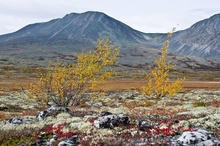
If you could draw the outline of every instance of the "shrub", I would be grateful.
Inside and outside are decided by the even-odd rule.
[[[0,120],[6,120],[7,118],[6,114],[4,112],[0,111]]]
[[[35,140],[37,136],[37,131],[39,130],[32,128],[25,128],[21,130],[19,130],[15,129],[7,131],[1,130],[0,133],[0,146],[14,146],[23,145],[27,145],[31,143]]]
[[[220,106],[220,100],[214,99],[210,101],[205,103],[205,106],[217,107],[218,109]]]
[[[149,107],[157,103],[155,102],[153,102],[148,100],[145,100],[141,101],[131,101],[122,103],[122,105],[129,108],[142,107]]]
[[[202,101],[197,101],[193,103],[194,107],[204,107],[205,105],[206,104]]]
[[[40,77],[38,83],[32,83],[27,93],[28,96],[42,102],[42,103],[47,104],[52,101],[58,106],[79,105],[81,101],[83,93],[85,93],[87,90],[94,91],[97,85],[104,82],[106,79],[110,79],[114,73],[111,69],[110,66],[114,64],[119,56],[119,52],[120,48],[115,48],[108,39],[106,40],[99,40],[95,50],[88,52],[84,52],[84,51],[80,54],[75,54],[77,59],[77,63],[75,64],[71,63],[67,65],[60,62],[56,62],[54,66],[50,66],[44,71],[40,73]]]
[[[182,89],[183,83],[185,79],[186,78],[175,80],[177,81],[171,82],[170,83],[169,76],[170,70],[174,68],[174,66],[170,63],[172,62],[167,62],[166,57],[168,52],[169,44],[169,40],[172,36],[172,33],[168,33],[168,40],[165,41],[163,46],[161,49],[161,56],[159,59],[155,58],[155,60],[156,66],[153,68],[150,67],[151,74],[147,74],[146,76],[148,81],[147,82],[147,86],[144,86],[141,88],[143,93],[147,95],[154,95],[157,97],[155,98],[160,98],[166,95],[167,93],[169,97],[170,97],[174,96],[176,93]]]
[[[44,127],[44,129],[42,131],[44,135],[44,138],[51,138],[55,135],[56,138],[60,139],[64,139],[69,138],[73,135],[77,133],[69,131],[68,132],[64,132],[64,128],[66,128],[66,123],[62,123],[64,124],[57,125],[57,127],[53,126],[54,125],[50,125],[46,127]]]

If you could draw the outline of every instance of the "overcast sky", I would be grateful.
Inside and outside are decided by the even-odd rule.
[[[21,28],[29,24],[39,22],[45,22],[57,18],[61,18],[68,14],[73,12],[80,13],[88,11],[98,11],[103,12],[108,15],[128,25],[137,30],[144,32],[154,32],[152,33],[161,32],[169,32],[172,28],[177,26],[177,30],[185,29],[189,27],[194,24],[194,23],[207,18],[215,14],[220,13],[220,0],[0,0],[0,35],[16,31]]]

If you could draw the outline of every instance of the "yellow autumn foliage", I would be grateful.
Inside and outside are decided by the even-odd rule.
[[[28,91],[28,96],[40,101],[45,104],[48,104],[49,102],[53,102],[57,105],[61,106],[76,105],[80,104],[82,98],[82,94],[89,90],[93,92],[98,85],[106,80],[111,78],[115,72],[111,70],[110,66],[114,64],[118,58],[120,49],[119,47],[114,47],[108,39],[104,40],[99,39],[95,50],[88,52],[84,52],[84,51],[80,54],[75,54],[77,61],[75,64],[71,63],[67,65],[64,63],[56,62],[54,66],[47,67],[45,71],[40,73],[39,80],[38,82],[30,84],[29,93]]]
[[[147,86],[143,86],[141,89],[144,94],[152,96],[156,96],[156,98],[160,98],[166,95],[170,97],[174,96],[175,94],[181,90],[183,86],[183,82],[185,81],[185,78],[180,79],[171,82],[169,78],[170,72],[170,70],[174,68],[174,64],[173,66],[170,61],[168,63],[166,58],[167,56],[168,50],[170,41],[169,40],[172,36],[172,33],[168,33],[168,41],[167,39],[164,43],[162,48],[161,49],[161,56],[159,59],[155,58],[155,60],[156,66],[153,68],[150,67],[150,73],[146,75],[147,79]]]

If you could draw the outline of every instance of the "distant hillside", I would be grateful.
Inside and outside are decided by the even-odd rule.
[[[170,51],[174,54],[184,56],[194,56],[204,58],[220,58],[220,14],[217,14],[209,18],[198,22],[193,25],[189,28],[185,30],[181,31],[175,33],[173,38],[171,42]]]
[[[103,13],[99,12],[88,11],[84,13],[74,13],[68,14],[62,18],[54,19],[47,22],[31,24],[13,33],[2,35],[0,37],[0,63],[17,63],[21,65],[34,65],[45,64],[47,62],[59,59],[66,61],[70,60],[74,60],[73,53],[76,52],[80,52],[85,48],[88,50],[94,49],[98,38],[108,38],[117,46],[121,46],[120,57],[118,67],[141,68],[146,68],[150,65],[154,65],[154,58],[159,56],[159,48],[161,48],[165,39],[167,38],[167,34],[157,33],[145,33],[138,31],[119,21]],[[209,68],[219,68],[220,60],[216,59],[220,58],[219,49],[219,39],[218,35],[220,30],[218,25],[219,21],[219,15],[216,15],[208,19],[197,23],[187,30],[180,31],[175,33],[171,41],[170,52],[169,58],[178,66],[175,67],[182,69],[197,68],[201,68],[205,69]],[[207,60],[204,58],[215,58],[214,60]]]
[[[133,43],[144,44],[150,47],[159,47],[158,42],[151,41],[151,37],[153,37],[156,35],[149,35],[133,29],[127,25],[110,17],[103,13],[99,12],[86,12],[81,14],[75,13],[71,13],[60,19],[55,19],[48,22],[42,23],[31,24],[13,33],[0,36],[0,45],[41,45],[65,45],[70,47],[76,45],[88,45],[95,44],[98,38],[110,38],[114,42],[123,45],[128,45]]]

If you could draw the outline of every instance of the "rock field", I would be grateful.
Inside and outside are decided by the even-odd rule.
[[[0,141],[1,145],[47,145],[72,146],[77,145],[81,146],[88,145],[124,145],[128,146],[161,145],[171,145],[175,146],[188,145],[209,146],[216,145],[220,145],[220,91],[194,90],[181,92],[172,98],[164,97],[159,100],[152,97],[145,96],[134,90],[129,91],[116,92],[106,92],[104,96],[96,103],[91,103],[90,98],[93,94],[87,94],[83,100],[81,105],[74,107],[45,107],[40,103],[38,103],[26,97],[23,93],[17,92],[12,92],[0,95]]]

